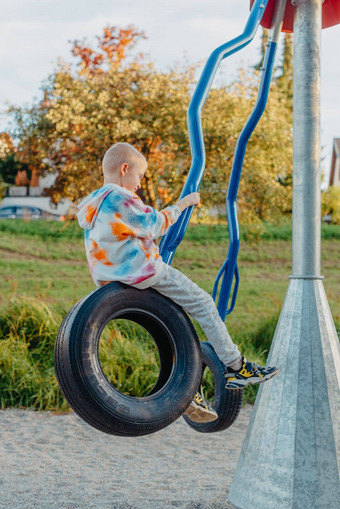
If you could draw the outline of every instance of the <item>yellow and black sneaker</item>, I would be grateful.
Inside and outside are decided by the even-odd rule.
[[[224,375],[227,381],[225,387],[228,389],[241,389],[249,385],[253,385],[257,384],[262,383],[270,379],[278,373],[278,369],[275,367],[264,367],[259,365],[254,362],[247,361],[244,356],[242,358],[242,365],[240,370],[236,371],[230,368],[227,368]]]
[[[203,423],[210,422],[214,421],[218,419],[218,415],[211,405],[203,397],[198,391],[190,405],[184,413],[184,415],[187,415],[191,421],[199,423]]]

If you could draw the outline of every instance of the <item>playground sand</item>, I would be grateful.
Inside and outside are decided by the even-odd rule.
[[[252,410],[252,406],[248,405],[242,409],[238,418],[232,427],[222,432],[211,434],[198,433],[189,427],[182,418],[163,430],[151,435],[135,438],[123,438],[102,433],[90,427],[74,414],[56,415],[50,412],[41,413],[14,409],[0,411],[0,507],[12,509],[106,509],[166,509],[170,508],[201,509],[226,509],[234,507],[226,500]]]

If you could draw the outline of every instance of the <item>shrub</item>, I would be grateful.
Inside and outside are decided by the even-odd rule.
[[[53,408],[66,409],[67,405],[62,396],[55,377],[53,363],[53,347],[57,330],[62,318],[62,310],[53,314],[48,306],[36,299],[11,299],[9,306],[0,317],[0,387],[1,409],[10,406],[21,407],[33,407],[40,410]]]
[[[41,410],[54,409],[65,410],[68,406],[59,389],[55,375],[53,358],[55,341],[58,329],[66,312],[63,308],[53,309],[35,298],[13,298],[4,312],[0,315],[0,388],[1,408],[10,407],[31,407]],[[145,329],[135,323],[124,320],[118,320],[106,326],[100,339],[100,359],[104,373],[112,384],[120,391],[135,396],[142,396],[149,392],[157,381],[159,370],[158,351]]]
[[[67,311],[61,307],[51,308],[37,299],[31,298],[13,298],[0,317],[0,395],[1,408],[12,407],[30,407],[40,410],[56,409],[65,410],[68,406],[59,389],[54,371],[53,358],[54,344],[58,329]],[[123,393],[138,397],[146,395],[156,383],[159,372],[159,356],[153,341],[145,329],[133,322],[125,320],[117,320],[106,325],[101,337],[99,351],[100,359],[104,373],[112,384]],[[276,314],[238,344],[248,357],[259,362],[263,362],[271,343],[277,319]],[[257,390],[246,390],[246,402],[253,402]],[[207,381],[205,391],[213,393],[211,376]]]

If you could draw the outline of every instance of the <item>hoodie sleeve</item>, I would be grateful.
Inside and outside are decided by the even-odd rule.
[[[143,204],[143,203],[139,198],[131,196],[133,197],[127,199],[120,208],[119,214],[115,214],[116,219],[118,224],[122,223],[128,227],[134,232],[136,236],[143,238],[150,238],[155,239],[165,234],[172,224],[174,224],[180,216],[181,212],[177,205],[170,206],[160,211],[158,211],[151,207]]]

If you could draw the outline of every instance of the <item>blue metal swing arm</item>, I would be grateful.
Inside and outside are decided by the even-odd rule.
[[[237,259],[240,241],[236,199],[243,165],[244,157],[248,141],[263,113],[266,106],[270,88],[278,39],[280,33],[287,0],[277,0],[274,9],[272,21],[272,25],[265,53],[261,79],[256,103],[239,137],[236,145],[232,168],[227,194],[226,207],[229,235],[229,244],[228,255],[217,276],[214,286],[212,294],[213,299],[215,300],[220,279],[223,275],[217,308],[222,320],[234,309],[239,283],[239,275],[237,265]],[[235,277],[235,283],[230,305],[228,308],[233,281]]]
[[[193,192],[197,192],[199,188],[204,172],[206,160],[202,127],[201,122],[201,111],[209,92],[217,70],[222,60],[243,48],[251,42],[255,35],[269,0],[256,0],[251,11],[243,33],[229,42],[217,48],[213,51],[208,59],[192,96],[188,109],[187,120],[192,162],[186,181],[181,194],[180,199]],[[193,211],[193,206],[184,210],[177,222],[173,225],[162,239],[160,243],[160,253],[164,262],[170,264],[177,248],[183,238]]]
[[[219,282],[222,276],[223,276],[217,308],[222,319],[234,309],[238,288],[239,278],[237,266],[237,258],[239,249],[240,239],[236,200],[246,148],[249,139],[264,111],[266,106],[269,92],[277,44],[278,43],[272,41],[267,44],[263,67],[263,72],[261,80],[256,103],[253,110],[246,123],[239,137],[236,145],[232,168],[228,189],[226,203],[226,209],[228,222],[229,240],[229,247],[227,257],[217,276],[212,293],[213,300],[216,298]],[[228,307],[234,277],[235,275],[235,283],[230,306]]]

